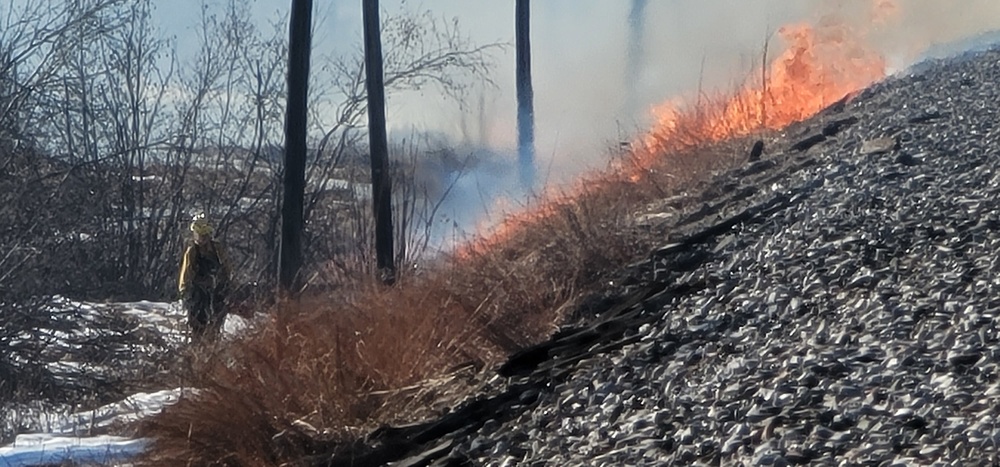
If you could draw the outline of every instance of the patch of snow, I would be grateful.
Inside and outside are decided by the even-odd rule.
[[[149,440],[106,435],[116,427],[124,427],[156,414],[184,397],[198,393],[195,388],[176,388],[147,393],[136,393],[122,400],[91,410],[71,412],[67,406],[27,406],[11,407],[16,413],[0,414],[21,427],[36,430],[42,433],[17,434],[12,445],[0,447],[0,467],[59,464],[65,462],[106,465],[123,463],[143,452]],[[135,321],[133,331],[144,330],[163,338],[158,344],[130,343],[128,349],[136,358],[179,350],[189,339],[185,311],[179,302],[153,302],[149,301],[106,303],[81,302],[57,296],[46,306],[51,313],[72,317],[71,324],[57,329],[39,329],[19,336],[20,340],[44,341],[47,347],[62,349],[66,356],[44,364],[60,382],[70,384],[81,375],[110,374],[116,371],[115,366],[74,359],[76,352],[85,351],[87,339],[100,339],[107,331],[100,326],[111,316],[118,313]],[[222,332],[222,339],[235,339],[251,326],[251,321],[230,313],[225,321]]]
[[[149,393],[137,393],[119,402],[114,403],[92,410],[77,412],[69,415],[58,425],[52,428],[51,433],[55,434],[84,436],[109,427],[116,424],[123,424],[132,423],[160,412],[164,407],[175,404],[184,394],[195,394],[196,390],[189,388],[176,388]]]
[[[89,463],[108,465],[126,461],[142,453],[149,441],[144,439],[131,439],[113,436],[99,436],[88,438],[62,437],[49,434],[19,434],[12,446],[0,447],[0,465],[7,467],[15,467],[45,465],[59,465],[66,462]]]

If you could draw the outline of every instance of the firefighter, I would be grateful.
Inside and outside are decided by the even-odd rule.
[[[230,291],[231,273],[227,256],[222,245],[213,237],[214,229],[203,212],[194,216],[190,229],[193,238],[184,251],[178,285],[178,292],[188,316],[188,323],[192,331],[193,340],[198,341],[206,337],[215,337],[221,329],[226,317],[226,299]]]

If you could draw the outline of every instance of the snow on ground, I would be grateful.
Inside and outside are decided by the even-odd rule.
[[[196,393],[194,388],[175,388],[149,393],[140,393],[134,394],[121,401],[106,405],[96,409],[77,412],[61,418],[60,423],[55,425],[51,430],[52,434],[83,436],[103,431],[117,424],[125,424],[132,423],[159,412],[164,407],[176,403],[182,395]]]
[[[145,439],[131,439],[114,436],[100,436],[89,438],[61,437],[48,434],[18,435],[18,439],[12,446],[0,447],[0,467],[16,467],[42,465],[59,465],[66,462],[86,463],[102,465],[115,465],[126,462],[135,456],[142,453],[147,443]]]
[[[0,467],[60,464],[66,462],[85,464],[116,465],[127,461],[143,451],[147,443],[146,439],[131,439],[107,434],[112,428],[127,426],[159,412],[165,407],[174,404],[182,397],[196,393],[194,388],[174,388],[148,393],[136,393],[122,400],[92,410],[74,411],[70,408],[40,401],[36,404],[15,406],[0,414],[3,422],[20,432],[26,427],[30,433],[18,433],[11,444],[0,447]],[[110,319],[127,319],[126,334],[133,336],[151,335],[156,338],[121,341],[124,358],[143,359],[180,351],[187,341],[186,315],[179,304],[147,301],[102,304],[73,301],[62,297],[55,297],[45,310],[56,316],[63,314],[74,318],[54,321],[61,323],[58,329],[44,329],[20,337],[27,340],[44,340],[47,346],[59,350],[59,358],[45,362],[45,367],[60,379],[72,384],[75,377],[118,370],[119,362],[111,361],[103,365],[73,357],[73,351],[83,349],[96,340],[106,336],[107,330],[100,327]],[[223,338],[234,338],[250,324],[241,317],[229,315],[223,329]]]

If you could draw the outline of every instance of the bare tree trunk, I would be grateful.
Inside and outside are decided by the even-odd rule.
[[[761,105],[760,114],[761,130],[765,130],[767,126],[767,102],[769,89],[768,88],[768,51],[770,39],[770,32],[765,39],[762,56],[761,67],[762,65],[761,77],[762,89],[760,107]]]
[[[373,204],[375,216],[375,242],[377,266],[381,279],[389,285],[395,281],[391,195],[391,179],[389,171],[388,152],[385,117],[383,69],[383,62],[380,33],[378,0],[363,0],[364,43],[370,150],[372,181]]]
[[[288,99],[286,112],[285,135],[284,197],[283,195],[279,282],[283,292],[292,293],[297,290],[297,279],[302,266],[302,241],[304,190],[305,180],[308,82],[309,68],[312,0],[293,0],[289,32]]]
[[[524,189],[529,190],[533,188],[535,175],[534,148],[534,127],[533,94],[531,74],[530,41],[529,15],[530,11],[529,0],[516,0],[516,84],[518,108],[517,120],[518,124],[518,152],[520,183]]]
[[[633,119],[641,110],[637,93],[641,80],[645,50],[644,45],[645,11],[649,0],[633,0],[628,18],[628,37],[626,61],[626,87],[627,91],[625,107],[626,116]]]

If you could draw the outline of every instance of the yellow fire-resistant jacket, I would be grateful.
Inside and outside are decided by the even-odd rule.
[[[221,244],[215,240],[211,240],[207,243],[202,245],[191,242],[186,249],[183,256],[178,285],[178,292],[182,295],[192,287],[197,287],[211,293],[225,293],[230,284],[231,274],[230,264],[226,253]]]

